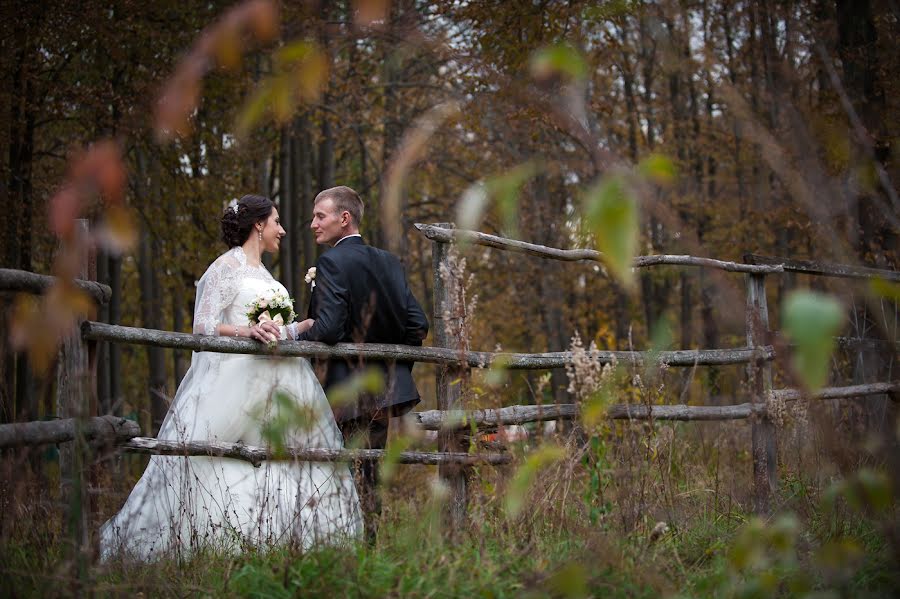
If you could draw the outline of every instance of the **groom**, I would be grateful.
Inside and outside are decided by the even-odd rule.
[[[299,335],[298,340],[320,341],[330,344],[341,342],[398,344],[420,346],[428,333],[428,322],[422,309],[410,290],[401,264],[394,254],[366,245],[358,231],[365,207],[358,194],[347,186],[338,186],[320,192],[315,198],[311,228],[318,244],[330,247],[317,260],[309,315],[316,323],[306,332]],[[377,394],[364,394],[346,404],[332,406],[346,443],[361,442],[364,448],[384,449],[386,443],[390,417],[407,413],[420,399],[411,372],[411,362],[389,362],[356,358],[329,358],[323,386],[327,392],[359,371],[370,366],[378,367],[384,378],[384,391]],[[380,506],[376,488],[378,463],[372,461],[364,461],[356,466],[361,505],[365,515],[367,535],[370,540],[374,539]]]

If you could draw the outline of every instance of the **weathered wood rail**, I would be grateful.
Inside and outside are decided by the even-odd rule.
[[[263,460],[294,460],[320,462],[351,462],[364,459],[370,460],[384,458],[387,450],[373,449],[353,449],[295,448],[287,447],[280,451],[265,447],[246,446],[240,443],[200,442],[187,442],[169,441],[144,437],[135,437],[123,443],[119,447],[130,452],[158,455],[181,456],[212,456],[232,458],[247,461],[258,467]],[[507,453],[428,452],[424,451],[402,451],[397,456],[397,462],[401,464],[448,465],[468,466],[485,463],[495,465],[509,464],[512,457]]]
[[[0,291],[29,293],[30,294],[42,294],[57,282],[57,278],[52,276],[36,274],[31,272],[12,269],[0,268]],[[107,285],[95,281],[75,279],[73,283],[78,288],[88,294],[97,304],[108,304],[112,296],[112,289]]]
[[[515,240],[507,239],[475,231],[448,228],[436,225],[418,223],[414,226],[433,242],[446,244],[462,242],[544,258],[565,261],[587,261],[602,262],[602,254],[596,250],[586,249],[561,249]],[[663,265],[694,266],[719,269],[732,272],[763,274],[781,273],[785,270],[779,264],[754,265],[686,255],[651,255],[634,257],[633,267],[645,267]]]
[[[89,341],[103,341],[198,351],[209,351],[223,353],[265,355],[289,357],[356,357],[484,368],[496,365],[510,370],[562,368],[572,360],[572,352],[553,352],[537,354],[467,351],[461,351],[440,347],[421,347],[381,344],[354,344],[342,343],[331,345],[315,342],[282,341],[271,349],[252,339],[197,335],[85,321],[82,325],[82,337]],[[707,365],[745,364],[762,360],[769,361],[775,358],[773,346],[763,346],[755,348],[661,351],[657,352],[625,351],[600,351],[595,354],[602,364],[613,363],[642,365],[650,357],[657,363],[680,367]]]
[[[595,250],[554,248],[441,225],[415,225],[433,244],[435,292],[433,348],[375,344],[340,344],[333,346],[307,342],[281,342],[272,350],[251,340],[195,335],[84,321],[79,338],[68,339],[62,353],[58,386],[60,414],[73,413],[76,418],[0,426],[0,448],[75,441],[76,457],[92,444],[111,443],[129,452],[159,455],[215,455],[259,463],[270,458],[318,461],[345,461],[384,458],[384,450],[334,450],[311,448],[288,448],[278,454],[268,448],[229,443],[192,442],[182,443],[142,437],[135,422],[110,416],[96,417],[96,403],[92,398],[93,386],[86,383],[85,372],[96,365],[87,361],[88,347],[102,341],[197,351],[313,357],[358,357],[421,362],[436,364],[438,410],[421,411],[412,415],[423,429],[440,431],[438,452],[401,452],[398,463],[438,465],[451,491],[450,513],[457,525],[465,518],[468,466],[481,463],[500,465],[510,463],[509,453],[467,453],[464,434],[474,426],[479,429],[579,417],[580,409],[576,404],[511,406],[494,409],[466,410],[461,404],[468,370],[497,367],[513,370],[562,368],[573,361],[571,352],[509,353],[466,351],[453,347],[443,328],[445,314],[455,314],[453,283],[439,276],[448,259],[447,244],[463,242],[548,259],[568,261],[601,261],[603,256]],[[769,509],[771,493],[777,484],[776,435],[766,407],[771,399],[791,401],[803,398],[805,393],[794,389],[772,389],[773,333],[769,328],[765,276],[791,272],[813,275],[900,281],[900,273],[871,268],[768,257],[748,254],[742,263],[684,255],[637,256],[633,266],[641,268],[665,265],[710,268],[745,274],[747,282],[746,327],[747,348],[641,352],[601,351],[596,354],[601,363],[644,364],[649,360],[676,367],[746,364],[752,395],[751,402],[722,406],[612,404],[605,415],[620,420],[716,421],[750,419],[752,430],[754,508],[762,513]],[[823,389],[811,397],[825,399],[887,395],[897,402],[900,383],[894,381]],[[53,277],[0,268],[0,291],[43,293],[55,282]],[[896,351],[898,343],[867,339],[837,339],[840,347],[854,351],[865,348]],[[73,282],[100,304],[110,301],[112,289],[88,279]],[[84,469],[79,460],[61,465],[66,469]],[[74,479],[84,484],[83,470]]]
[[[473,425],[479,428],[494,428],[499,426],[520,425],[535,422],[578,418],[581,410],[577,404],[551,404],[547,405],[519,405],[500,408],[463,411],[453,411],[431,410],[414,413],[417,423],[426,430],[438,430],[448,428],[463,430],[470,429]],[[754,415],[760,416],[768,414],[766,403],[742,403],[725,406],[665,405],[615,404],[608,406],[605,417],[616,420],[718,421],[723,420],[746,419]],[[779,389],[771,393],[772,398],[784,401],[795,401],[807,397],[811,399],[836,399],[888,394],[896,401],[900,388],[900,381],[825,388],[809,396],[798,389]]]
[[[80,434],[88,441],[123,442],[140,435],[140,428],[137,422],[116,416],[108,415],[99,417],[88,418],[79,423],[78,419],[73,418],[8,424],[0,425],[0,449],[47,444],[54,444],[72,441]]]

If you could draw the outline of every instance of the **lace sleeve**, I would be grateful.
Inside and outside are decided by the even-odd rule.
[[[240,264],[232,255],[225,254],[212,263],[198,283],[194,314],[193,329],[194,334],[217,335],[217,325],[222,322],[223,311],[232,303],[238,291],[238,276]]]

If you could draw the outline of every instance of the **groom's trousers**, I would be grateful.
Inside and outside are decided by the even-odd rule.
[[[375,542],[381,510],[381,501],[378,485],[380,460],[357,460],[353,465],[354,475],[365,524],[366,539],[371,545]],[[390,416],[386,414],[380,414],[376,416],[365,416],[338,423],[344,438],[345,446],[364,449],[384,449],[387,441]]]

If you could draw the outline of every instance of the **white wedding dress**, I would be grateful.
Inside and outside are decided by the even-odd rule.
[[[291,544],[305,549],[321,543],[335,544],[359,538],[363,527],[358,498],[349,467],[344,463],[318,463],[291,461],[265,461],[258,469],[248,462],[229,458],[154,456],[120,511],[102,526],[100,533],[101,557],[122,555],[146,561],[165,555],[189,555],[203,548],[234,553],[244,548]],[[273,431],[280,431],[285,446],[341,449],[343,440],[323,391],[307,359],[204,352],[196,352],[158,434],[159,440],[240,442],[255,446],[271,445]],[[195,334],[215,335],[217,324],[246,325],[248,305],[258,298],[286,291],[263,266],[249,267],[242,248],[236,247],[217,258],[198,283],[194,325]]]

